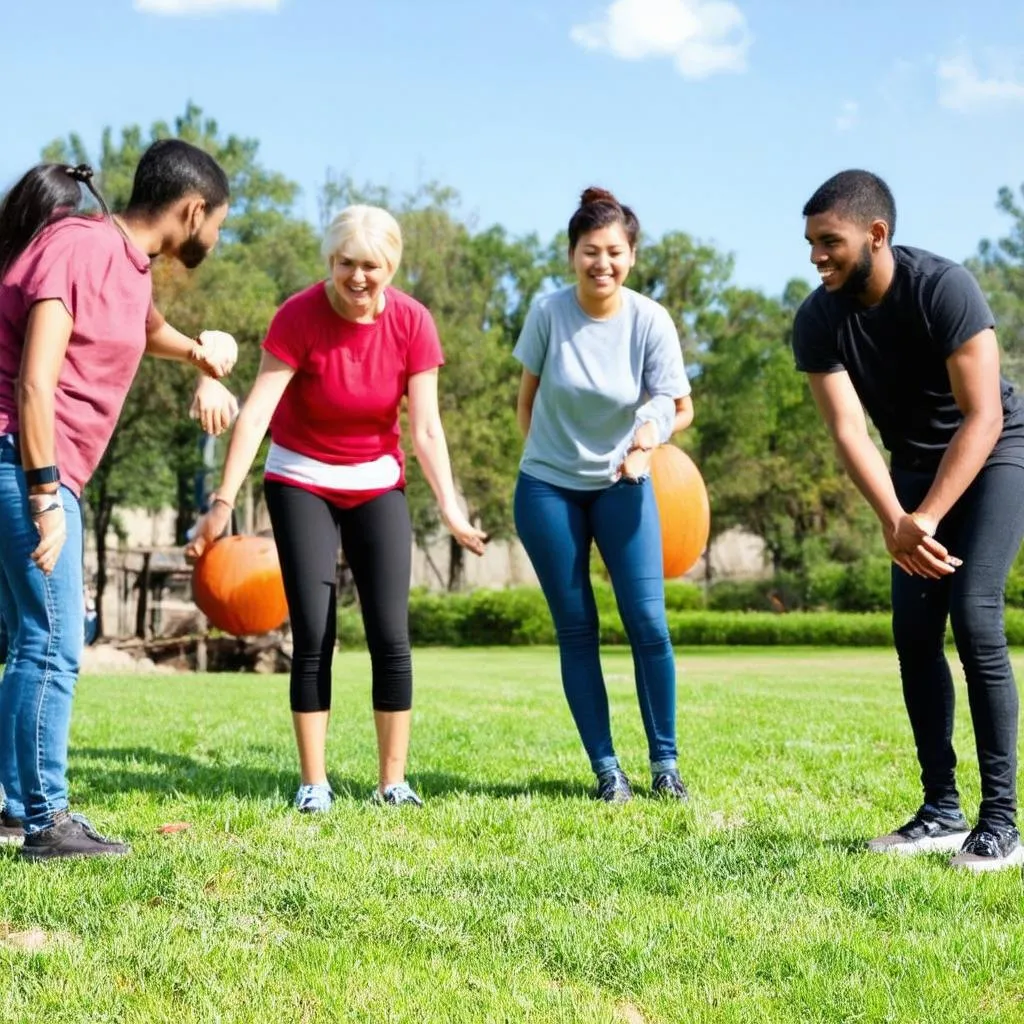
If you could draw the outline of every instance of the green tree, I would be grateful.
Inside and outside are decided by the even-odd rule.
[[[985,240],[980,243],[977,257],[967,261],[967,265],[976,276],[992,307],[1002,354],[1002,373],[1019,387],[1024,387],[1024,210],[1009,188],[1005,187],[998,192],[997,207],[1011,218],[1009,234],[995,241]],[[1024,184],[1019,191],[1024,199]]]
[[[791,340],[793,313],[807,289],[801,282],[793,282],[781,302],[747,289],[729,288],[720,297],[718,308],[701,319],[706,338],[695,398],[698,414],[698,456],[709,490],[716,534],[736,525],[763,538],[775,570],[803,574],[817,557],[852,560],[862,554],[871,524],[865,504],[842,469],[804,378],[793,367]]]

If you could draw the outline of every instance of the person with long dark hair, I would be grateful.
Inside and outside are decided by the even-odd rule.
[[[21,855],[33,860],[127,853],[127,845],[101,836],[82,816],[70,814],[66,774],[70,715],[84,635],[82,492],[105,451],[143,354],[189,362],[212,379],[230,372],[238,353],[233,337],[216,330],[191,339],[169,325],[152,305],[151,259],[162,254],[194,268],[215,245],[228,208],[229,185],[224,171],[210,155],[184,141],[166,139],[151,146],[139,161],[128,206],[120,216],[111,215],[94,185],[90,167],[48,163],[34,166],[12,187],[0,205],[0,537],[0,612],[10,634],[6,668],[0,688],[0,781],[7,797],[0,819],[0,841],[23,842]],[[225,430],[236,409],[231,394],[213,379],[198,389],[193,407],[208,432]],[[101,208],[98,216],[82,212],[83,184]]]
[[[653,792],[668,799],[687,800],[689,794],[678,769],[675,718],[675,661],[666,618],[659,517],[649,473],[653,449],[690,424],[694,410],[677,331],[669,313],[655,301],[623,286],[636,258],[639,224],[633,211],[604,189],[588,188],[568,224],[569,254],[577,283],[542,297],[532,305],[513,354],[523,366],[517,413],[526,440],[514,497],[516,529],[538,576],[556,627],[565,695],[597,780],[596,797],[611,804],[631,800],[633,791],[613,748],[606,689],[600,664],[598,615],[590,578],[590,550],[596,542],[607,568],[633,653],[638,700],[647,737]]]

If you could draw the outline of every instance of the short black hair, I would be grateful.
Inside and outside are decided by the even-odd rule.
[[[230,196],[229,181],[223,169],[211,155],[198,147],[179,139],[164,139],[153,143],[141,157],[135,173],[132,191],[126,212],[155,217],[181,198],[191,194],[198,194],[203,200],[208,211],[221,206],[227,202]]]
[[[888,186],[879,176],[864,170],[852,169],[837,173],[820,186],[804,206],[802,215],[806,217],[833,211],[866,226],[877,219],[887,222],[890,240],[896,228],[896,212],[894,196]]]

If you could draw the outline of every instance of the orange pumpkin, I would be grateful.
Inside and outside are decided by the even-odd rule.
[[[682,576],[696,564],[706,547],[710,531],[710,512],[708,494],[700,472],[688,455],[674,445],[662,444],[652,454],[651,475],[661,526],[664,577],[671,578]]]
[[[272,538],[236,535],[222,538],[207,548],[194,567],[192,582],[195,602],[215,627],[236,636],[256,635],[268,632],[282,625],[288,617],[288,612],[277,550]]]

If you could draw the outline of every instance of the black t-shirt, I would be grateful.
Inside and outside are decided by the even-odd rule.
[[[894,245],[894,276],[888,292],[877,306],[865,307],[851,297],[819,288],[806,298],[796,314],[793,345],[797,369],[812,374],[846,370],[864,407],[877,428],[896,468],[934,471],[963,419],[952,392],[946,359],[976,334],[994,326],[994,318],[976,280],[964,267],[926,251]],[[988,461],[1024,465],[1024,402],[1010,383],[1001,378],[1004,430]]]

